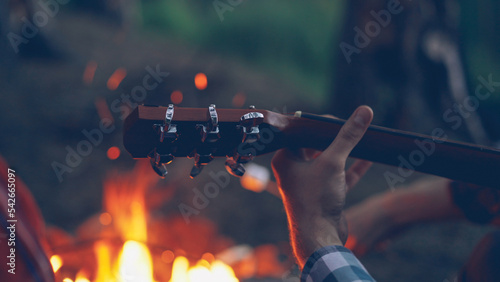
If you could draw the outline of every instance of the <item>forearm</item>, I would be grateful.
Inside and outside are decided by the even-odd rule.
[[[313,211],[300,211],[300,209],[292,207],[290,202],[284,201],[287,212],[288,222],[289,227],[291,244],[296,258],[299,265],[302,269],[307,260],[314,252],[322,247],[336,245],[343,246],[342,237],[346,238],[347,237],[345,221],[342,217],[328,218],[321,215],[321,213],[316,213]]]
[[[392,223],[398,226],[414,223],[455,218],[462,218],[463,214],[453,203],[448,186],[450,180],[439,178],[434,178],[430,179],[425,179],[414,183],[408,188],[403,187],[398,189],[392,193],[388,193],[382,196],[384,200],[387,217]]]

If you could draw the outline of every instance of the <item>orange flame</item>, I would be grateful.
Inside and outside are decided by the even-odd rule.
[[[107,83],[107,86],[109,90],[116,90],[120,84],[126,76],[127,75],[127,71],[123,68],[119,68],[112,74]]]
[[[158,179],[150,170],[148,162],[139,162],[133,172],[127,175],[121,174],[106,180],[104,184],[104,210],[111,215],[113,228],[118,231],[123,241],[132,240],[140,242],[147,242],[147,221],[148,221],[145,196],[147,188],[153,186],[157,183]]]
[[[118,261],[119,275],[124,281],[134,281],[153,282],[153,264],[151,255],[148,248],[145,244],[135,241],[129,240],[124,244]]]
[[[189,262],[184,256],[178,256],[173,263],[171,282],[234,282],[239,282],[234,273],[231,267],[218,260],[216,260],[211,264],[207,261],[203,259],[199,260],[195,266],[191,267],[189,266]]]
[[[50,258],[50,262],[52,266],[53,270],[54,274],[55,273],[59,270],[63,263],[63,262],[60,256],[56,255],[54,255]]]
[[[102,282],[113,281],[113,277],[111,269],[111,251],[108,245],[103,242],[99,241],[94,245],[94,249],[96,256],[97,264],[98,266],[96,275],[95,282]]]
[[[97,268],[92,270],[92,275],[87,272],[90,268],[81,268],[75,276],[69,276],[64,272],[65,282],[88,282],[133,281],[156,282],[160,279],[165,282],[168,278],[169,272],[156,272],[152,265],[172,265],[171,282],[203,282],[207,281],[228,282],[239,282],[232,268],[216,258],[212,253],[204,253],[196,264],[191,266],[187,258],[179,254],[183,252],[176,250],[177,256],[173,251],[165,250],[158,256],[153,256],[148,246],[148,209],[146,205],[146,193],[148,188],[154,186],[158,180],[157,176],[151,172],[148,162],[138,162],[133,172],[126,174],[117,174],[107,179],[104,183],[104,211],[96,218],[102,227],[119,235],[124,243],[121,247],[117,247],[114,240],[99,240],[94,243],[93,248]],[[61,257],[55,255],[50,258],[54,271],[63,276],[59,268],[64,264]],[[149,239],[154,241],[154,237]]]
[[[86,272],[82,270],[80,270],[77,274],[75,280],[75,282],[90,282],[90,280],[89,280]]]

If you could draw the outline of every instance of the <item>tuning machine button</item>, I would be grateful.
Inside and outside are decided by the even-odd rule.
[[[214,159],[213,154],[209,153],[204,154],[196,153],[194,159],[194,163],[195,163],[191,171],[190,176],[192,178],[193,178],[200,174],[204,166],[205,166]]]
[[[193,178],[200,174],[204,166],[214,159],[213,153],[216,149],[215,143],[221,138],[219,129],[218,120],[218,116],[215,105],[211,104],[208,109],[209,121],[205,124],[198,124],[196,127],[200,130],[202,143],[200,147],[196,151],[194,154],[195,163],[190,173],[190,177]]]
[[[243,176],[245,172],[245,168],[244,167],[241,163],[237,162],[232,158],[227,158],[226,163],[225,161],[225,166],[228,172],[232,175],[237,177],[241,177]]]
[[[238,126],[242,129],[243,137],[241,142],[250,143],[255,142],[259,140],[260,136],[259,126],[264,120],[264,114],[257,112],[251,112],[244,115],[240,118],[240,122]]]
[[[170,155],[160,155],[155,149],[149,154],[150,162],[151,165],[153,169],[160,177],[164,178],[168,173],[166,166],[166,164],[172,162],[173,158],[173,156],[169,154]]]

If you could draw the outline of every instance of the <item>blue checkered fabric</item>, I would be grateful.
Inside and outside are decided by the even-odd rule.
[[[301,279],[302,282],[318,282],[323,281],[327,282],[346,281],[358,282],[371,281],[375,281],[368,273],[361,263],[348,248],[340,246],[328,246],[320,249],[313,253],[306,263],[302,272]]]

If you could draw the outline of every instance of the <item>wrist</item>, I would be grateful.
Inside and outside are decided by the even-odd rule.
[[[347,238],[347,227],[344,219],[335,220],[326,217],[318,216],[307,217],[303,216],[300,219],[295,217],[295,221],[290,223],[291,237],[294,252],[301,267],[314,252],[323,247],[335,245],[340,246],[344,246],[345,239]]]

